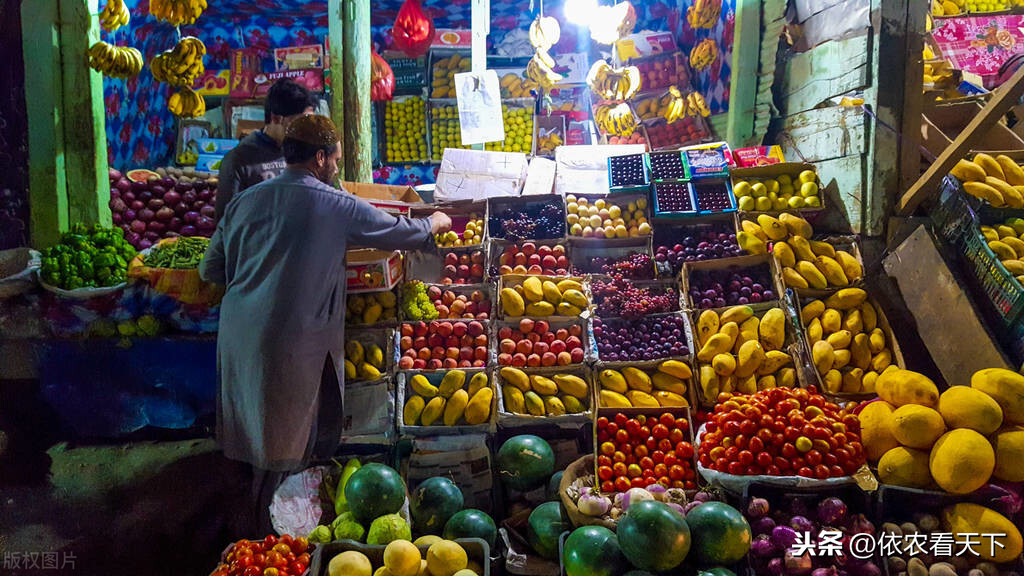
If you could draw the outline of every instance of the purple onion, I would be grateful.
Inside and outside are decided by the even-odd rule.
[[[118,212],[112,212],[111,216],[112,218],[112,223],[116,226],[120,226],[123,222],[123,215]]]
[[[751,544],[750,550],[753,555],[762,558],[771,556],[778,551],[770,536],[766,535],[760,535],[753,540]]]
[[[126,193],[131,192],[133,188],[131,181],[121,178],[123,179],[118,180],[115,186],[122,194]]]
[[[820,523],[832,525],[840,523],[845,517],[848,511],[846,504],[838,498],[834,497],[829,497],[820,502],[817,509],[817,516]]]
[[[201,215],[196,225],[200,231],[213,231],[216,227],[216,222],[212,219],[208,217]]]
[[[166,189],[170,190],[175,187],[176,180],[170,177],[165,177],[160,180],[160,185]]]
[[[151,247],[153,244],[153,242],[147,239],[142,239],[137,242],[137,249],[141,251]]]
[[[750,522],[751,528],[755,535],[766,534],[771,534],[772,530],[776,527],[775,521],[769,516],[764,516]]]
[[[131,224],[132,231],[138,234],[143,234],[146,230],[146,222],[141,220],[133,220]]]
[[[192,211],[193,210],[198,211],[207,204],[205,202],[201,200],[197,200],[191,204]]]
[[[137,196],[139,200],[147,203],[153,199],[153,195],[151,191],[147,189],[139,192]]]
[[[748,519],[757,519],[768,514],[770,507],[769,503],[766,499],[760,498],[753,498],[748,505],[747,514]]]
[[[122,193],[120,197],[127,203],[131,204],[130,203],[136,200],[135,194],[132,192],[124,192],[126,193]]]
[[[785,567],[784,562],[782,558],[777,557],[771,559],[768,564],[768,571],[771,576],[783,576],[785,573]]]
[[[166,222],[174,217],[174,211],[169,207],[165,206],[156,211],[155,215],[155,219]]]
[[[143,238],[154,242],[158,241],[161,237],[159,233],[154,231],[148,230],[143,234]]]
[[[190,211],[184,214],[182,218],[185,223],[189,225],[193,225],[197,224],[200,217],[200,212]]]
[[[771,533],[771,538],[776,547],[782,550],[787,550],[795,544],[798,538],[797,531],[788,526],[780,526],[775,527]]]
[[[836,567],[832,566],[825,568],[818,568],[812,571],[811,576],[837,576],[837,572]]]
[[[162,196],[165,205],[173,207],[179,204],[181,200],[181,194],[175,191],[171,190],[166,193]]]
[[[122,197],[122,194],[120,190],[115,186],[110,188],[110,195],[111,199],[115,199],[116,198],[118,199]]]
[[[197,230],[195,226],[185,224],[187,225],[182,226],[179,231],[182,236],[197,236]]]
[[[204,189],[197,192],[198,199],[208,203],[212,199],[213,195],[212,191],[208,189]]]
[[[163,200],[159,198],[153,198],[147,202],[147,207],[154,211],[158,211],[166,205]]]
[[[990,482],[978,489],[977,494],[981,501],[1000,512],[1004,515],[1010,517],[1016,516],[1024,507],[1024,495],[1020,484],[1015,484],[992,479]]]
[[[215,218],[216,214],[216,210],[214,206],[210,204],[207,204],[200,209],[201,216],[205,216],[209,218]]]
[[[789,526],[798,532],[814,532],[814,524],[808,518],[801,516],[794,516],[790,519]]]
[[[158,220],[151,220],[147,225],[147,231],[151,231],[161,235],[166,229],[166,224]]]
[[[134,231],[126,231],[125,238],[129,243],[137,248],[141,239],[140,234]]]
[[[196,192],[192,190],[186,191],[181,193],[182,202],[190,206],[198,199]]]
[[[151,187],[152,194],[156,198],[162,198],[168,190],[158,184]]]
[[[182,219],[178,217],[172,217],[168,223],[168,229],[171,231],[176,232],[180,231],[181,227],[182,227],[183,223]]]
[[[174,184],[174,189],[179,192],[184,192],[188,190],[192,189],[192,185],[184,182],[178,182]]]
[[[108,204],[110,209],[115,213],[120,213],[124,212],[128,208],[124,201],[119,198],[112,198]]]
[[[785,573],[789,576],[804,576],[810,573],[813,567],[812,560],[808,552],[800,556],[794,556],[788,550],[784,557]]]
[[[172,208],[176,216],[183,217],[185,213],[189,211],[188,207],[183,203],[179,203]]]
[[[117,181],[122,179],[122,173],[116,169],[108,167],[108,178],[113,181]]]
[[[146,222],[153,220],[155,213],[151,210],[147,208],[144,208],[138,211],[138,216],[139,220]]]
[[[851,516],[847,525],[851,533],[860,533],[875,534],[875,526],[868,520],[864,514],[856,514]]]
[[[703,502],[714,501],[715,499],[714,495],[708,492],[704,491],[699,491],[694,496],[694,501]]]
[[[149,186],[147,182],[136,182],[134,181],[131,183],[132,191],[138,194],[144,191],[148,191]]]
[[[131,209],[129,209],[123,212],[123,217],[124,221],[129,223],[137,218],[137,212]]]
[[[135,200],[130,203],[129,207],[133,210],[137,212],[142,210],[146,208],[145,203],[140,200]]]

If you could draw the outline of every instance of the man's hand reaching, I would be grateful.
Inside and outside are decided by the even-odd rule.
[[[431,230],[432,234],[438,234],[446,232],[451,229],[452,223],[451,218],[443,212],[436,211],[429,217],[431,224]]]

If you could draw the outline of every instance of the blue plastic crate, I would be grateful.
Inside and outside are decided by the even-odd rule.
[[[628,155],[612,156],[608,158],[608,169],[609,193],[624,193],[647,192],[650,186],[650,174],[646,154],[641,153]],[[614,171],[625,166],[632,168],[636,176],[618,182]]]

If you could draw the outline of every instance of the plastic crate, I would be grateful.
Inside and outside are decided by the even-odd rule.
[[[1019,322],[1024,311],[1024,287],[1009,273],[989,247],[980,230],[980,218],[967,200],[960,184],[955,178],[947,177],[941,187],[941,197],[930,213],[938,235],[958,250],[963,267],[967,272],[968,281],[985,295],[1006,327],[1014,326]]]
[[[350,540],[339,540],[317,546],[312,555],[307,576],[325,576],[329,573],[327,569],[331,558],[346,551],[357,551],[365,554],[374,566],[382,566],[385,546],[379,546],[364,544]],[[478,576],[489,576],[491,567],[490,550],[487,542],[478,538],[455,539],[467,553],[469,560],[474,561],[482,567],[482,573]],[[421,545],[420,552],[424,558],[429,547]]]

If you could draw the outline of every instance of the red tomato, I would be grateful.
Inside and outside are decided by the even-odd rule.
[[[599,430],[597,433],[596,439],[599,444],[610,440],[610,437],[606,429],[602,430]]]
[[[748,436],[744,434],[739,434],[734,439],[733,445],[737,446],[738,448],[743,449],[747,448],[749,440]]]
[[[619,424],[612,422],[607,426],[606,431],[611,439],[613,438],[620,428]]]
[[[754,436],[756,437],[751,438],[748,444],[748,449],[755,454],[763,452],[764,448],[764,443],[760,437]]]
[[[638,458],[648,457],[649,451],[646,445],[641,444],[635,447],[633,451],[635,456]]]
[[[615,484],[611,481],[602,482],[601,487],[602,492],[610,493],[615,491]]]
[[[627,459],[624,453],[620,451],[615,451],[612,456],[612,460],[615,462],[623,462]]]
[[[661,485],[667,487],[665,488],[671,487],[672,483],[671,479],[667,476],[663,475],[658,478],[658,479],[657,483]]]
[[[670,452],[673,448],[673,444],[668,438],[664,438],[658,441],[658,446],[657,444],[658,449],[664,452]]]
[[[811,468],[806,467],[798,468],[797,475],[804,477],[811,478],[815,476]]]
[[[601,454],[608,456],[612,456],[616,452],[615,445],[611,442],[605,442],[601,444],[600,449]]]
[[[263,540],[263,543],[266,549],[271,549],[278,541],[276,536],[271,534],[266,536]]]
[[[668,439],[674,443],[682,442],[685,438],[685,434],[681,429],[677,428],[672,428],[669,433]]]
[[[612,478],[614,474],[611,467],[607,466],[599,466],[598,469],[598,477],[603,481],[608,480]]]
[[[644,457],[639,460],[639,466],[645,470],[649,470],[654,468],[654,463],[652,459],[648,457]]]
[[[259,552],[252,555],[253,560],[253,564],[262,566],[266,565],[266,556],[263,552]]]
[[[685,482],[682,487],[687,490],[696,490],[697,486],[695,481],[689,480],[685,481]]]
[[[619,446],[619,450],[626,454],[628,459],[629,456],[633,455],[633,445],[629,443],[624,443]]]
[[[262,573],[263,569],[259,567],[255,566],[247,566],[241,573],[242,576],[258,576]]]
[[[806,466],[806,461],[804,457],[798,455],[798,457],[791,459],[791,466],[795,469],[799,469]]]
[[[648,484],[646,479],[642,477],[637,477],[632,479],[631,483],[631,487],[636,488],[645,488]]]
[[[632,452],[630,452],[626,454],[626,458],[625,462],[627,465],[632,464],[634,464],[637,460],[635,456],[634,456]]]
[[[774,420],[771,428],[774,433],[783,433],[787,426],[786,422],[782,419],[777,416],[775,420]]]
[[[740,433],[740,426],[737,422],[729,421],[724,423],[722,427],[723,433],[727,436],[734,436]]]
[[[598,429],[602,430],[608,427],[609,421],[607,417],[599,417],[596,422]]]
[[[675,447],[675,452],[677,457],[684,460],[688,460],[693,458],[694,452],[693,446],[688,442],[679,442]]]
[[[709,432],[714,432],[718,430],[719,428],[718,423],[714,420],[710,420],[706,423],[705,430]]]
[[[750,419],[745,419],[740,424],[740,432],[748,436],[755,434],[758,428],[756,422]]]
[[[805,457],[807,462],[811,466],[816,466],[822,463],[822,456],[820,452],[812,449],[806,453]]]
[[[625,492],[629,490],[632,486],[632,485],[628,477],[624,476],[619,476],[615,481],[615,491],[621,492]]]
[[[658,449],[658,441],[653,438],[648,438],[645,440],[645,444],[650,451],[654,451]]]
[[[654,425],[651,429],[651,436],[659,440],[665,438],[669,437],[669,431],[667,427],[659,423]]]
[[[629,419],[625,414],[621,413],[617,413],[614,417],[615,422],[619,427],[624,426]]]
[[[788,442],[795,442],[801,435],[801,430],[791,426],[787,426],[784,432],[784,436]]]
[[[705,454],[702,454],[699,458],[699,463],[706,468],[710,467],[711,463],[711,457]]]
[[[828,466],[833,466],[838,464],[838,459],[835,455],[831,453],[823,454],[823,463]]]
[[[656,477],[652,470],[644,470],[642,477],[647,480],[648,484],[656,483]]]
[[[619,429],[615,435],[615,441],[620,444],[628,443],[630,439],[630,433],[624,429]]]
[[[793,443],[789,442],[783,444],[781,451],[782,456],[786,458],[793,458],[797,456],[798,452]]]
[[[608,456],[603,454],[598,456],[597,460],[598,466],[611,466],[613,463],[612,459]]]
[[[667,427],[671,427],[675,425],[675,417],[670,413],[665,413],[660,416],[659,421],[661,424]]]
[[[773,465],[773,458],[769,453],[765,452],[759,452],[756,457],[756,461],[758,465],[763,468],[767,468]]]
[[[616,462],[612,467],[612,471],[614,476],[622,476],[626,474],[627,466],[624,462]]]
[[[727,470],[729,463],[728,459],[723,457],[716,460],[715,463],[715,469],[724,472]]]
[[[641,426],[636,435],[638,438],[645,439],[652,436],[649,426]]]
[[[665,452],[658,450],[654,450],[650,455],[652,459],[655,463],[660,463],[664,461],[665,457]]]
[[[239,567],[243,568],[251,566],[254,564],[254,556],[250,553],[246,554],[237,556],[235,562]]]
[[[748,450],[743,450],[739,452],[737,460],[743,465],[748,466],[753,463],[754,457],[752,453]]]
[[[682,466],[676,465],[669,468],[669,477],[674,480],[682,480],[685,475],[685,471]]]
[[[735,462],[730,462],[727,469],[729,474],[738,475],[742,475],[744,471],[745,467],[739,461],[733,461]]]
[[[815,477],[819,479],[826,479],[830,477],[830,472],[829,467],[820,464],[814,467]]]
[[[685,489],[685,484],[683,481],[675,480],[676,481],[672,481],[671,487],[676,488]]]
[[[635,436],[638,432],[640,428],[640,424],[634,419],[629,419],[626,423],[623,429],[631,436]]]
[[[293,576],[301,576],[305,571],[308,566],[308,564],[301,562],[296,561],[289,564],[288,569],[289,574]]]
[[[689,422],[684,418],[680,418],[675,421],[675,426],[685,433],[690,429]]]
[[[781,470],[773,464],[773,465],[766,467],[766,474],[774,476],[778,476],[782,474]]]
[[[666,476],[668,473],[668,466],[663,463],[658,463],[654,465],[653,470],[656,476]]]

